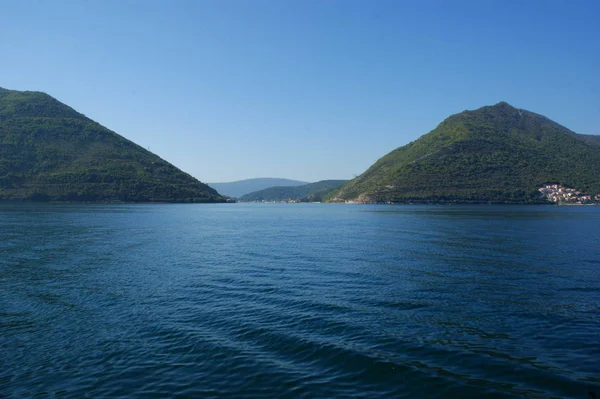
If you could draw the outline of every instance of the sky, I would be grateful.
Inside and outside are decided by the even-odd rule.
[[[405,0],[380,1],[376,0],[168,0],[0,0],[0,88],[43,91],[170,162],[204,182],[223,182],[259,177],[281,177],[306,181],[351,178],[360,174],[382,156],[430,131],[451,114],[505,101],[516,107],[540,113],[578,133],[600,134],[600,0],[505,0]]]

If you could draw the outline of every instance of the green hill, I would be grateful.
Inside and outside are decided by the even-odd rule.
[[[575,134],[575,136],[584,141],[588,143],[596,146],[600,146],[600,136],[598,135]]]
[[[506,203],[532,203],[544,201],[537,189],[543,183],[559,183],[594,195],[600,193],[600,147],[596,136],[579,135],[541,115],[515,108],[504,102],[495,105],[460,113],[449,117],[429,133],[410,143],[391,152],[380,159],[365,172],[329,196],[332,201],[381,202],[403,203],[407,202]]]
[[[330,191],[336,189],[348,181],[346,180],[325,180],[300,186],[280,186],[272,187],[241,196],[240,201],[244,202],[263,201],[278,201],[295,200],[305,202],[320,202]]]
[[[40,92],[14,91],[0,88],[0,200],[78,201],[187,202],[221,202],[226,201],[216,191],[170,164],[156,155],[100,125],[46,94]]]

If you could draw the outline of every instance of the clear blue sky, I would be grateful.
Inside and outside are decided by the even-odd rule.
[[[545,115],[579,133],[600,134],[600,1],[504,0],[443,1],[259,0],[165,1],[89,0],[0,0],[0,88],[44,91],[109,128],[147,148],[205,182],[228,181],[254,177],[283,177],[311,181],[329,178],[349,178],[359,174],[384,154],[425,134],[450,114],[502,101]]]

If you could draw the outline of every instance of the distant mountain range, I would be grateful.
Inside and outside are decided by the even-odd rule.
[[[299,186],[308,184],[308,182],[279,178],[253,178],[249,179],[231,182],[215,183],[208,183],[208,185],[222,194],[230,197],[239,198],[244,195],[271,187],[280,186]]]
[[[102,126],[48,95],[40,92],[16,91],[0,88],[0,200],[71,201],[183,202],[225,202],[225,198],[216,191],[147,150]]]
[[[238,199],[242,202],[267,201],[286,201],[290,200],[306,202],[321,202],[330,191],[339,187],[349,180],[324,180],[300,186],[290,186],[286,187],[280,186],[272,187],[268,188],[244,195]]]
[[[362,174],[335,191],[328,197],[330,201],[409,203],[538,203],[547,202],[537,189],[544,183],[557,183],[566,187],[572,187],[592,195],[600,194],[600,136],[577,134],[543,116],[502,103],[491,106],[486,106],[473,111],[465,111],[447,118],[436,129],[414,141],[387,154]]]

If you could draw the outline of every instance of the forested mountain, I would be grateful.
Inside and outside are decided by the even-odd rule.
[[[575,136],[584,141],[590,144],[597,145],[595,146],[600,146],[600,135],[595,135],[579,134],[575,134]]]
[[[391,152],[380,159],[364,173],[343,186],[328,198],[334,201],[379,202],[446,202],[469,203],[491,202],[504,203],[532,203],[545,201],[537,189],[544,183],[558,183],[594,195],[600,193],[600,150],[598,136],[579,135],[543,116],[502,103],[471,111],[465,111],[447,118],[431,132],[410,143]]]
[[[278,201],[295,200],[309,202],[320,202],[330,191],[339,187],[349,180],[324,180],[300,186],[290,187],[272,187],[241,196],[239,200],[243,202],[264,201]]]
[[[104,127],[44,93],[38,92],[8,90],[0,88],[0,200],[75,201],[187,202],[222,202],[227,200],[211,188],[152,153]]]
[[[247,179],[233,182],[215,183],[208,183],[209,186],[217,190],[224,195],[237,198],[250,193],[271,187],[280,186],[299,186],[308,184],[308,182],[279,178],[255,178],[251,179]]]

